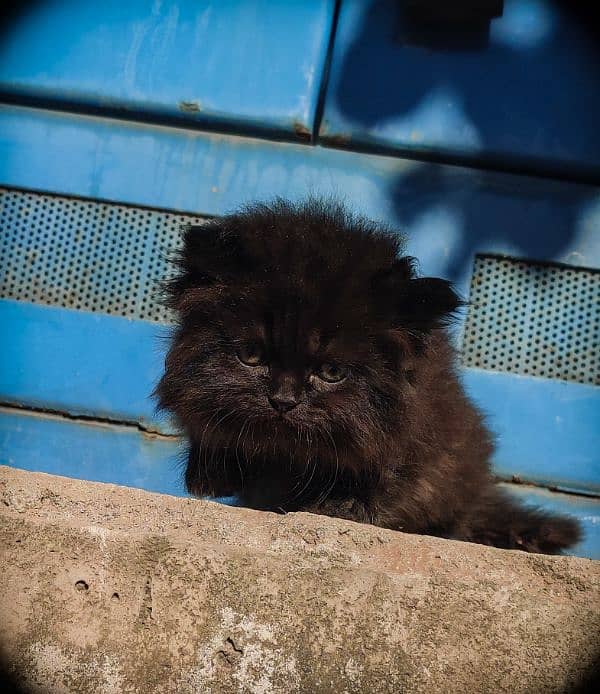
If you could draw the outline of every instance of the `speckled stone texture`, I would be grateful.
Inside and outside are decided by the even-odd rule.
[[[283,516],[227,507],[211,502],[177,498],[0,467],[0,641],[5,669],[21,680],[28,692],[153,692],[346,693],[525,692],[532,693],[584,691],[600,649],[600,563],[582,559],[533,555],[395,532],[304,513]]]

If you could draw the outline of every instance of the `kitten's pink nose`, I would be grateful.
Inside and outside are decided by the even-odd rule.
[[[271,405],[274,409],[280,413],[284,413],[292,409],[298,405],[298,401],[293,396],[286,394],[274,394],[273,396],[269,396],[268,399]]]

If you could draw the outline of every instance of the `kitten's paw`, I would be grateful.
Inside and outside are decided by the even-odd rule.
[[[473,508],[462,527],[458,529],[458,538],[506,549],[517,549],[534,553],[557,554],[578,542],[582,536],[581,526],[576,519],[565,516],[549,514],[542,510],[524,506],[496,489],[491,489]]]
[[[363,502],[354,498],[348,498],[346,499],[326,499],[318,504],[304,510],[323,515],[341,518],[363,523],[373,523],[372,515],[368,511]]]
[[[557,554],[580,541],[582,534],[581,527],[577,521],[568,517],[552,516],[545,517],[532,519],[531,524],[525,524],[521,527],[513,528],[512,536],[515,549],[521,549],[529,552],[549,554]]]

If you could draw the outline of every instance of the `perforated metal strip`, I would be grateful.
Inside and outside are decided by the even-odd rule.
[[[481,255],[476,258],[472,279],[469,310],[464,333],[463,364],[481,368],[600,385],[600,272],[591,270]]]
[[[167,259],[168,252],[180,245],[180,229],[185,224],[203,222],[202,218],[173,213],[0,188],[0,297],[10,298],[95,312],[99,312],[162,323],[170,322],[171,318],[159,299],[158,281],[170,276],[172,268]]]

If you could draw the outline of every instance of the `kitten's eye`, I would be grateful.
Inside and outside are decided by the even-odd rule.
[[[346,378],[347,374],[347,369],[341,366],[331,363],[323,363],[316,373],[318,377],[327,382],[334,383],[339,382]]]
[[[258,366],[263,365],[266,361],[264,348],[259,343],[249,343],[238,347],[237,354],[238,359],[244,364],[248,366]]]

